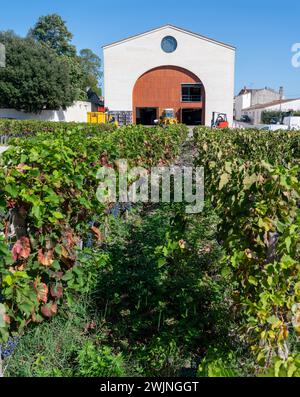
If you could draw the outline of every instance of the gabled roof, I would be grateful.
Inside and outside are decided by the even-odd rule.
[[[252,92],[253,90],[254,89],[243,88],[239,93],[237,96],[239,96],[247,94]]]
[[[270,91],[274,93],[278,93],[277,91],[273,89],[268,87],[255,89],[251,88],[244,87],[239,93],[237,96],[246,95],[244,94],[252,93],[260,91]]]
[[[160,27],[129,37],[103,46],[104,49],[107,48],[124,43],[125,42],[133,40],[140,37],[148,35],[154,32],[157,32],[163,30],[167,28],[171,28],[178,31],[182,33],[185,33],[200,39],[225,47],[229,49],[234,50],[236,49],[236,47],[207,37],[176,26],[171,24],[167,24]]]
[[[267,103],[254,105],[250,107],[241,110],[248,111],[261,109],[268,108],[274,106],[291,102],[295,101],[300,100],[300,98],[296,98],[294,99],[289,99],[277,100],[270,102]]]

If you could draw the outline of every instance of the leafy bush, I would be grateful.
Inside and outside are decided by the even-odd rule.
[[[131,214],[127,221],[123,221],[123,228],[117,228],[114,219],[110,220],[110,238],[107,242],[107,250],[111,260],[99,275],[99,282],[95,296],[98,308],[106,322],[111,328],[111,344],[122,351],[129,358],[136,372],[152,376],[174,376],[179,374],[186,365],[191,366],[191,362],[199,359],[209,342],[218,339],[227,339],[231,321],[229,313],[230,299],[230,287],[220,273],[219,263],[222,254],[219,246],[215,239],[216,227],[218,220],[213,211],[206,207],[203,214],[186,216],[181,205],[166,204],[159,206],[146,206]]]
[[[45,109],[55,109],[64,108],[71,105],[74,101],[78,99],[78,81],[80,80],[82,71],[79,63],[76,69],[74,64],[66,57],[58,57],[55,51],[44,45],[36,42],[29,38],[21,38],[9,32],[0,32],[0,41],[6,46],[6,67],[0,69],[0,108],[11,108],[27,112],[33,112],[37,113]]]
[[[239,364],[236,356],[234,352],[224,353],[224,351],[215,348],[213,349],[209,349],[206,355],[202,360],[199,366],[197,374],[198,377],[237,377],[243,374],[242,370],[239,368]]]
[[[76,303],[72,293],[92,293],[93,307],[97,309],[96,328],[85,327],[83,340],[66,353],[65,368],[52,369],[57,356],[52,350],[42,351],[27,360],[38,364],[31,372],[57,376],[120,376],[125,375],[174,376],[185,373],[201,376],[299,376],[299,318],[300,186],[299,182],[300,132],[241,130],[214,131],[201,127],[195,129],[194,142],[198,153],[193,159],[195,166],[204,166],[207,197],[202,214],[186,215],[184,204],[135,205],[127,217],[122,217],[122,209],[94,201],[96,185],[94,165],[116,167],[119,158],[127,158],[131,165],[149,166],[172,163],[186,137],[186,129],[181,126],[151,129],[132,126],[105,134],[87,134],[79,128],[69,132],[55,131],[50,140],[45,133],[21,141],[13,141],[13,147],[3,155],[0,177],[3,219],[0,264],[4,300],[0,307],[0,327],[4,338],[10,321],[10,331],[28,325],[36,335],[45,325],[34,328],[31,324],[34,319],[24,302],[33,302],[35,316],[53,315],[53,303],[67,300],[71,309]],[[24,207],[28,240],[9,241],[7,230],[8,212]],[[78,250],[68,245],[78,239],[85,242],[93,235],[93,247]],[[53,256],[47,254],[48,238],[53,244]],[[61,277],[54,286],[50,276],[55,272]],[[25,334],[13,357],[17,357],[23,341],[28,341]],[[50,321],[49,330],[60,320],[58,316]],[[49,354],[52,366],[45,365]],[[17,233],[25,227],[20,221]],[[50,266],[44,266],[47,260],[53,260]]]
[[[0,324],[1,337],[7,339],[9,332],[19,332],[31,322],[39,322],[56,314],[58,303],[72,291],[82,292],[85,282],[93,281],[93,274],[85,270],[85,255],[92,255],[98,270],[105,263],[106,257],[102,254],[98,255],[94,252],[84,251],[78,256],[78,252],[92,231],[95,240],[101,245],[104,240],[98,229],[90,226],[90,221],[96,220],[100,224],[104,221],[111,203],[101,203],[97,200],[96,193],[98,185],[97,172],[100,167],[118,167],[116,160],[123,158],[128,159],[130,165],[140,165],[148,168],[161,162],[168,163],[177,155],[181,144],[187,136],[187,129],[181,125],[164,129],[160,128],[152,129],[132,126],[121,128],[108,134],[90,134],[78,127],[67,131],[57,130],[50,135],[46,133],[12,141],[10,149],[0,157],[0,228],[1,238],[0,277],[3,300],[3,319]]]
[[[259,161],[263,160],[271,164],[275,165],[279,164],[286,165],[290,163],[299,163],[300,153],[300,131],[268,131],[251,129],[247,130],[212,130],[200,127],[195,129],[194,135],[196,148],[199,152],[197,163],[201,160],[201,164],[208,170],[211,163],[217,165],[232,161]]]
[[[212,132],[205,129],[198,129],[195,135],[199,156],[196,160],[196,165],[204,165],[206,170],[206,188],[217,213],[222,221],[219,226],[219,237],[227,253],[223,263],[225,268],[232,276],[232,281],[236,286],[235,301],[244,319],[243,329],[245,338],[251,346],[251,351],[255,353],[258,363],[268,367],[270,356],[290,355],[289,339],[292,334],[299,333],[299,329],[293,327],[292,316],[292,309],[299,301],[299,274],[300,224],[299,199],[300,195],[299,172],[299,132],[286,132],[268,133],[256,131],[224,131]],[[299,316],[297,311],[294,316]]]
[[[124,367],[122,356],[121,354],[113,355],[111,349],[107,346],[97,347],[89,341],[83,347],[78,354],[78,368],[77,372],[79,376],[88,377],[119,377],[125,375],[123,365]]]
[[[67,132],[73,129],[79,129],[83,130],[87,134],[94,134],[107,132],[114,131],[116,128],[114,124],[90,124],[86,123],[64,122],[51,122],[47,121],[27,120],[18,120],[0,119],[0,135],[24,136],[28,136],[35,135],[39,133],[46,133],[53,134],[57,132],[62,131]]]
[[[270,124],[272,119],[275,118],[281,119],[282,113],[283,112],[277,111],[263,111],[261,117],[261,122],[264,124]]]
[[[257,376],[264,377],[281,377],[288,378],[295,377],[300,378],[300,353],[295,354],[291,354],[287,359],[284,359],[279,357],[275,357],[269,365],[269,368],[262,370]]]

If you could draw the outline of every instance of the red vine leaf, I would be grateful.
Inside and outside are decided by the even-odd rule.
[[[49,250],[45,252],[44,253],[43,249],[39,249],[38,254],[38,259],[39,263],[40,263],[44,266],[49,267],[52,265],[53,261],[53,249]]]
[[[55,284],[51,285],[50,290],[51,296],[54,298],[60,299],[63,295],[63,287],[61,283],[57,283],[59,284]]]
[[[26,259],[29,257],[31,249],[30,248],[30,241],[28,237],[21,237],[14,245],[12,249],[12,254],[14,261],[16,261],[20,259]]]
[[[67,241],[68,245],[69,248],[73,248],[75,246],[76,242],[72,232],[70,231],[69,230],[66,234]]]
[[[24,169],[26,166],[26,164],[24,163],[20,163],[16,168],[16,170],[20,172],[20,173],[24,173]]]
[[[3,314],[3,319],[5,323],[10,324],[11,320],[9,315],[5,314]]]
[[[108,158],[106,154],[102,154],[100,157],[100,164],[103,166],[107,166],[108,164]]]
[[[35,282],[34,285],[35,289],[37,293],[37,297],[39,302],[47,303],[48,299],[48,295],[49,291],[48,287],[45,283],[41,283]]]
[[[49,303],[43,306],[42,305],[41,311],[44,317],[50,318],[54,316],[57,312],[57,304],[55,303]]]
[[[64,273],[59,271],[55,272],[50,271],[52,272],[48,273],[50,274],[50,277],[58,280],[61,280],[64,275]]]
[[[7,202],[7,208],[10,209],[14,208],[16,205],[16,200],[12,199],[8,199]]]

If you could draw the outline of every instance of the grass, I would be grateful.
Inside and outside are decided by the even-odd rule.
[[[106,267],[99,270],[97,288],[90,298],[82,297],[70,306],[63,309],[58,316],[29,330],[20,340],[15,352],[6,363],[8,367],[5,376],[22,377],[126,376],[162,376],[195,375],[197,366],[210,345],[224,341],[225,350],[230,349],[228,336],[231,320],[229,313],[228,286],[220,274],[221,249],[216,240],[216,227],[218,220],[213,211],[206,208],[203,214],[189,217],[188,222],[182,220],[172,206],[164,205],[136,207],[126,218],[109,217],[107,224],[102,226],[107,237],[101,249],[109,255],[110,260]],[[186,243],[186,249],[180,251],[178,243],[182,238]],[[164,257],[164,249],[169,244],[173,247],[168,255]]]
[[[67,307],[61,312],[59,316],[55,317],[49,322],[44,323],[30,330],[21,338],[13,355],[6,361],[7,369],[5,376],[14,377],[46,377],[73,376],[76,371],[78,352],[83,349],[85,344],[90,341],[99,341],[104,332],[97,319],[97,315],[92,315],[90,309],[90,303],[87,298],[83,297],[71,307]]]

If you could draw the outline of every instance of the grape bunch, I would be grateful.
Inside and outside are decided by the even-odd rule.
[[[93,244],[93,237],[92,233],[87,233],[87,238],[84,244],[84,246],[88,248],[92,248]],[[93,221],[89,221],[88,224],[89,228],[92,228],[94,226],[94,222]]]
[[[124,215],[126,211],[130,212],[132,208],[131,203],[117,203],[111,208],[110,213],[111,214],[116,218],[117,218],[120,216]]]
[[[10,337],[8,341],[6,343],[0,344],[0,354],[2,359],[5,359],[9,357],[13,354],[15,349],[17,346],[19,339],[18,337]]]

